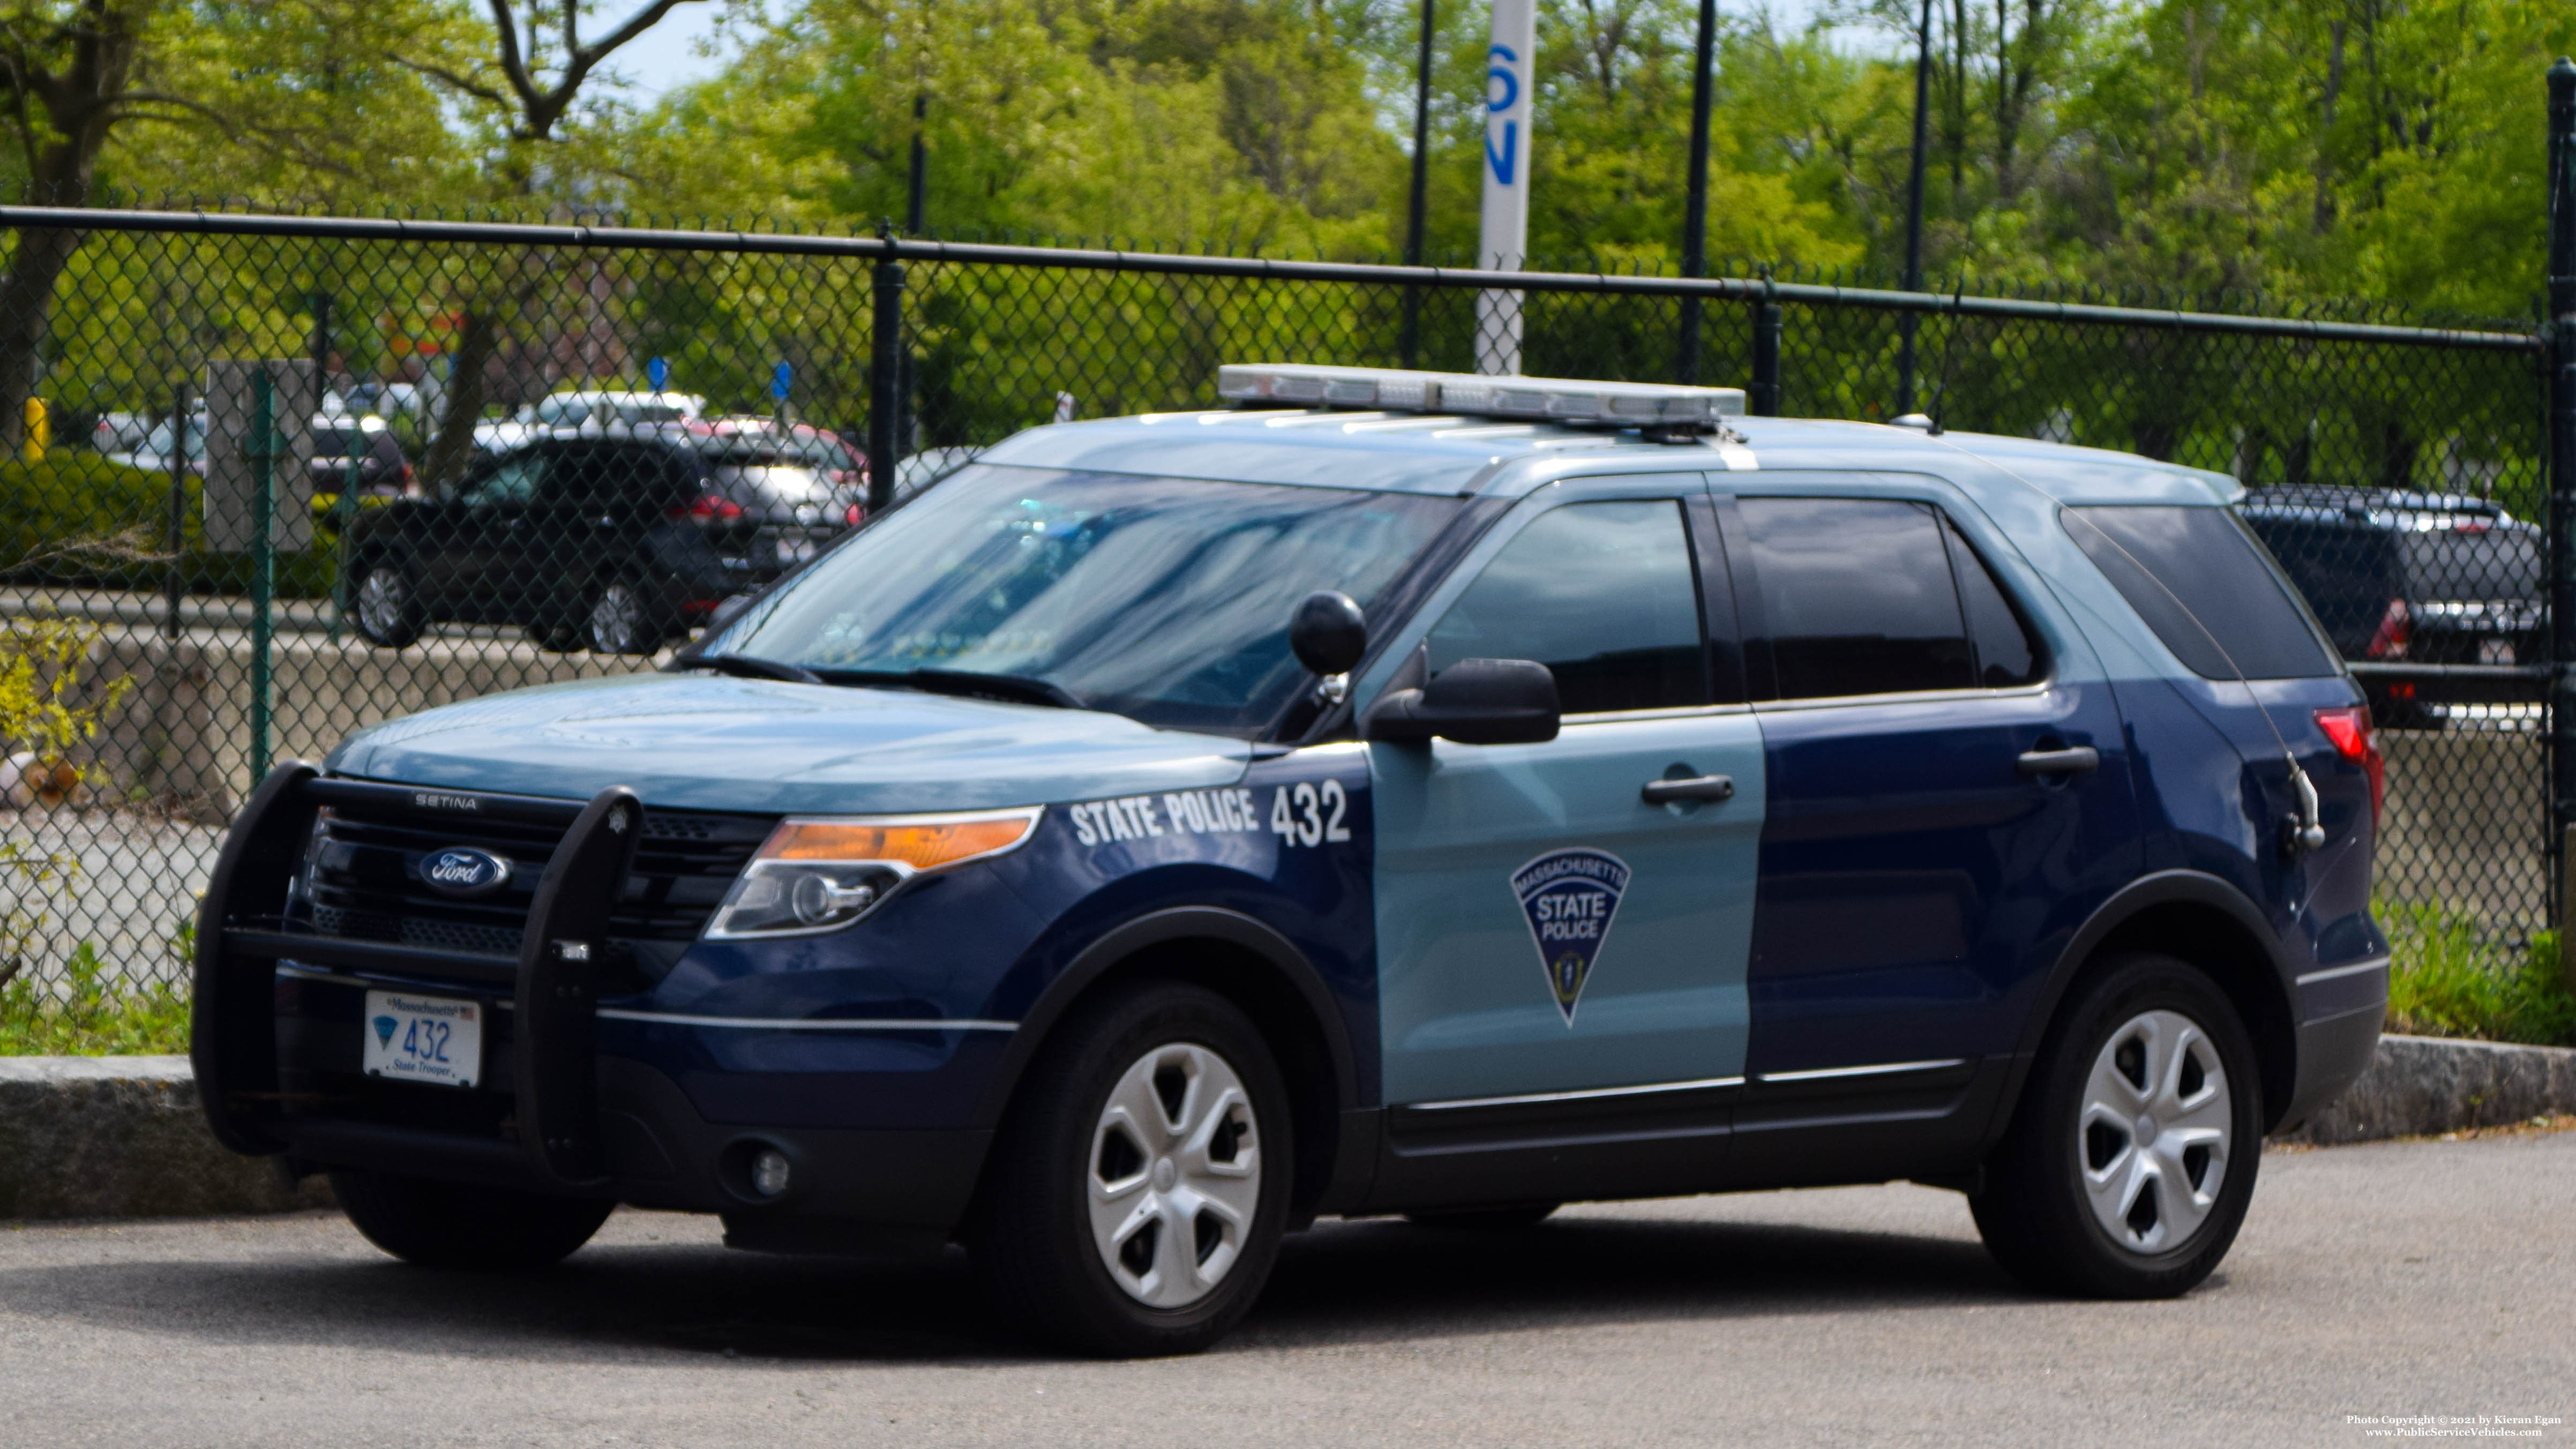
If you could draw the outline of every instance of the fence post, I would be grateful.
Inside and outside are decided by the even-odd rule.
[[[184,586],[185,550],[186,485],[190,470],[187,461],[188,429],[188,388],[184,382],[173,387],[166,551],[169,557],[165,583],[166,592],[165,637],[174,643],[182,636],[181,613]]]
[[[906,272],[897,259],[889,233],[886,253],[873,268],[872,354],[870,371],[869,458],[869,510],[871,514],[890,506],[894,499],[895,474],[898,462],[898,419],[903,408],[902,311]]]
[[[2549,70],[2549,214],[2546,342],[2551,589],[2551,813],[2549,842],[2558,856],[2563,889],[2555,918],[2563,928],[2572,918],[2564,883],[2570,872],[2570,835],[2576,832],[2576,62],[2562,56]]]
[[[248,454],[254,477],[253,528],[250,545],[252,619],[251,623],[250,776],[254,788],[268,773],[270,739],[272,614],[274,578],[275,464],[278,451],[275,422],[275,388],[272,370],[263,364],[253,373],[252,441],[256,450]]]
[[[1783,397],[1781,378],[1781,349],[1783,322],[1781,307],[1767,296],[1754,307],[1752,355],[1752,376],[1748,391],[1748,411],[1754,416],[1779,416]]]

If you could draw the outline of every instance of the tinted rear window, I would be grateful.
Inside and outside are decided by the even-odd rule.
[[[2413,597],[2418,600],[2457,601],[2538,600],[2541,594],[2542,567],[2539,531],[2519,528],[2491,527],[2403,533],[2399,538]]]
[[[2188,667],[2204,677],[2216,679],[2317,677],[2337,673],[2337,666],[2269,558],[2232,512],[2217,507],[2070,507],[2063,526],[2161,640]]]
[[[1747,497],[1737,501],[1746,528],[1782,700],[1973,687],[1977,676],[1943,533],[1943,521],[1923,503],[1866,499]]]

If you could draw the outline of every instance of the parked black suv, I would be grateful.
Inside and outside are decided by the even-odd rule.
[[[2463,496],[2296,484],[2252,491],[2240,513],[2278,559],[2346,659],[2362,663],[2509,665],[2544,659],[2544,531],[2487,501]],[[2368,683],[2379,723],[2399,727],[2437,723],[2417,681],[2372,679]],[[2480,689],[2446,684],[2445,700],[2503,702],[2520,697],[2512,681],[2495,681]]]
[[[365,514],[352,526],[349,549],[353,617],[361,636],[382,647],[407,646],[431,623],[449,620],[523,625],[546,647],[644,655],[705,620],[721,599],[772,579],[850,523],[846,510],[795,488],[806,508],[761,500],[792,490],[795,462],[738,442],[639,430],[620,437],[548,436],[477,461],[459,481],[430,498],[400,500]]]

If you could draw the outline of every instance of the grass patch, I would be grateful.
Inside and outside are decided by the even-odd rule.
[[[2390,937],[2392,950],[2387,1030],[2408,1034],[2556,1046],[2576,1044],[2576,994],[2570,993],[2560,964],[2558,932],[2542,932],[2518,951],[2481,937],[2470,919],[2445,911],[2438,903],[2382,904],[2375,913]]]
[[[67,992],[55,992],[21,979],[0,987],[0,1056],[185,1054],[190,1038],[190,1002],[186,991],[168,984],[135,985],[109,980],[92,944],[83,942],[66,963]]]

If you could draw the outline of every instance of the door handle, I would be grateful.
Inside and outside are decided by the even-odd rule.
[[[1641,798],[1648,806],[1689,801],[1725,801],[1732,797],[1735,787],[1730,777],[1723,775],[1711,775],[1698,777],[1674,779],[1670,778],[1650,780],[1642,787]]]
[[[2029,751],[2019,755],[2016,762],[2018,773],[2025,777],[2085,774],[2096,770],[2100,763],[2099,752],[2088,745],[2068,748]]]

